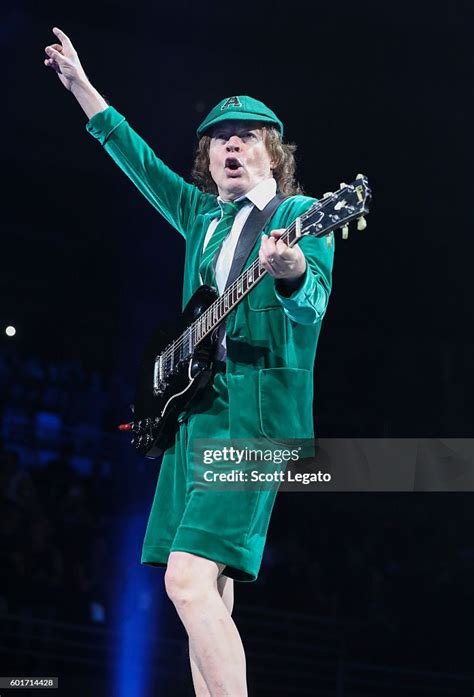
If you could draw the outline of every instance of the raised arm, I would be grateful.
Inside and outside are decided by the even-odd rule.
[[[77,52],[68,36],[56,26],[52,31],[61,42],[49,45],[44,49],[47,57],[44,61],[45,65],[54,69],[64,87],[74,95],[89,119],[101,111],[107,108],[108,104],[90,82],[80,62]]]
[[[186,238],[188,231],[199,213],[215,204],[214,197],[201,192],[167,167],[141,137],[130,127],[125,118],[109,105],[89,81],[71,41],[63,31],[55,27],[53,32],[61,42],[46,47],[45,65],[54,69],[64,87],[73,93],[89,120],[85,128],[94,136],[150,203]]]

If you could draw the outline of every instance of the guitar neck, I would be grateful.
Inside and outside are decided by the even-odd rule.
[[[338,191],[327,195],[312,205],[310,209],[297,218],[284,232],[281,238],[289,247],[293,247],[305,235],[320,237],[326,235],[358,218],[361,230],[366,226],[365,220],[361,216],[368,212],[371,195],[367,180],[363,175],[359,175],[351,185],[342,184]],[[183,332],[179,338],[168,350],[173,354],[178,351],[178,360],[191,355],[195,347],[214,331],[230,313],[261,280],[267,272],[257,259]]]
[[[219,297],[197,318],[184,333],[190,332],[190,339],[195,347],[217,328],[230,313],[261,280],[267,273],[257,258]],[[300,217],[288,227],[280,238],[290,247],[294,246],[300,238]]]

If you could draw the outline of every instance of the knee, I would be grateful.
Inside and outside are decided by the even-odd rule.
[[[207,591],[205,579],[201,579],[194,574],[189,566],[184,563],[169,563],[164,578],[166,593],[175,606],[184,607],[199,602]]]
[[[164,578],[166,592],[171,601],[175,604],[185,604],[190,601],[192,592],[192,581],[188,574],[177,569],[171,568],[168,565]]]

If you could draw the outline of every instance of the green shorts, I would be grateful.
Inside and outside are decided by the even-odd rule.
[[[189,552],[225,565],[224,575],[239,581],[253,581],[257,578],[261,563],[270,518],[277,492],[276,487],[259,490],[216,490],[213,486],[202,487],[197,485],[193,478],[192,455],[193,439],[210,439],[210,448],[214,438],[229,441],[229,407],[226,374],[217,373],[199,402],[198,408],[180,425],[174,446],[168,449],[164,455],[144,540],[141,560],[144,565],[165,566],[171,551]],[[218,467],[228,467],[229,463],[221,462]]]

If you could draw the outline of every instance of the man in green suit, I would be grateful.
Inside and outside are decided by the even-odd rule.
[[[330,294],[333,248],[326,240],[307,237],[291,249],[280,238],[283,230],[315,202],[300,194],[294,179],[294,147],[283,144],[283,123],[264,103],[243,95],[224,98],[199,125],[193,184],[188,183],[166,166],[128,124],[125,118],[107,103],[87,79],[71,41],[59,28],[52,29],[60,42],[47,47],[45,65],[53,68],[64,86],[73,93],[88,117],[87,128],[150,202],[186,240],[183,305],[204,281],[212,281],[223,292],[240,233],[254,206],[262,211],[278,192],[287,196],[270,219],[249,255],[246,266],[258,258],[268,274],[229,316],[224,337],[219,346],[220,369],[203,396],[180,424],[175,443],[164,455],[143,547],[142,563],[167,566],[164,585],[188,633],[193,681],[197,695],[243,697],[247,694],[244,649],[232,618],[233,580],[251,581],[257,578],[276,492],[275,488],[218,492],[211,487],[198,487],[193,479],[192,454],[195,439],[223,440],[264,438],[271,443],[312,437],[313,366],[320,328]]]

